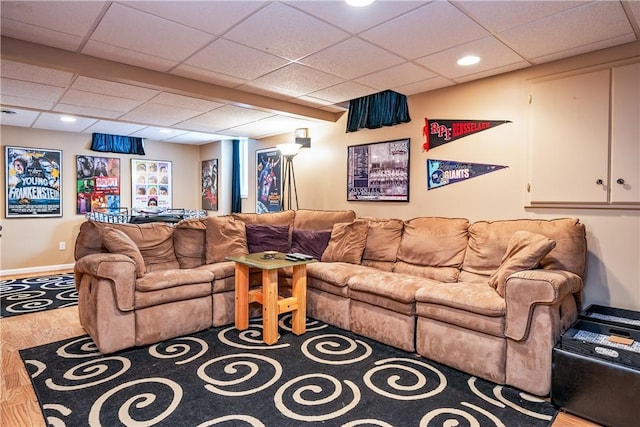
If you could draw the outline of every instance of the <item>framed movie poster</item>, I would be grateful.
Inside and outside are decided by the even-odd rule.
[[[77,186],[77,199],[76,210],[77,214],[85,214],[89,212],[98,210],[103,211],[118,211],[120,207],[120,158],[97,157],[82,155],[77,155],[76,160],[77,172],[76,176]]]
[[[208,160],[202,161],[202,181],[201,185],[202,209],[217,211],[218,209],[218,159]]]
[[[347,201],[388,201],[409,202],[409,168],[410,138],[389,141],[352,146],[348,146]]]
[[[149,210],[168,209],[172,208],[172,161],[162,161],[131,159],[132,199],[132,209],[140,211]]]
[[[60,150],[13,147],[7,146],[5,150],[6,186],[6,217],[62,217],[62,151]]]
[[[275,148],[256,150],[256,213],[276,212],[281,211],[282,191],[282,168],[281,155],[279,150]]]

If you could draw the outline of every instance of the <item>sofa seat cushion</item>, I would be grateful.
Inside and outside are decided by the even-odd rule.
[[[134,296],[135,298],[135,309],[137,310],[162,304],[193,300],[198,298],[207,297],[211,298],[211,283],[198,283],[172,287],[154,291],[146,292],[136,291]]]
[[[376,272],[376,270],[370,267],[341,262],[320,262],[316,263],[307,264],[307,278],[316,278],[334,285],[338,287],[346,287],[349,278],[356,274],[360,273],[371,274]]]
[[[196,268],[199,270],[204,270],[212,272],[214,275],[215,279],[212,284],[212,293],[219,293],[229,291],[233,291],[235,288],[235,262],[231,261],[224,261],[211,264],[206,264]]]
[[[436,304],[441,306],[454,308],[486,316],[495,317],[505,316],[506,308],[505,300],[496,293],[487,283],[473,282],[442,283],[440,282],[429,282],[429,286],[423,287],[416,292],[415,298],[418,303],[425,303]]]
[[[454,267],[435,266],[419,265],[407,263],[402,261],[398,261],[393,266],[393,272],[421,277],[441,282],[446,282],[450,283],[458,281],[460,270]]]
[[[191,284],[207,283],[211,284],[214,278],[214,274],[210,271],[197,269],[172,269],[145,273],[146,274],[136,280],[136,291],[148,292],[153,291]]]

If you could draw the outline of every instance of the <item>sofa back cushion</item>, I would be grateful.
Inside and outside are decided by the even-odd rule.
[[[95,222],[99,229],[110,228],[122,231],[132,240],[139,249],[144,260],[146,272],[179,268],[179,264],[175,254],[173,242],[173,233],[174,229],[171,224],[157,222],[141,224],[117,223],[105,223]]]
[[[293,209],[280,212],[272,212],[259,214],[257,213],[234,213],[230,215],[235,219],[239,220],[247,224],[258,224],[281,225],[287,225],[292,226],[294,222],[295,212]]]
[[[133,241],[123,231],[112,228],[103,227],[102,232],[102,238],[104,245],[109,252],[122,254],[127,256],[136,264],[136,273],[137,277],[142,277],[146,271],[145,262],[139,249]]]
[[[174,242],[174,248],[176,256],[181,268],[194,268],[206,264],[206,229],[205,218],[184,219],[176,224],[175,223],[173,236]]]
[[[436,280],[455,282],[459,274],[459,269],[464,259],[468,238],[467,232],[469,224],[467,219],[431,217],[420,217],[404,222],[404,229],[398,251],[396,264],[393,271],[396,272],[417,275]]]
[[[295,211],[294,229],[307,230],[332,230],[334,224],[341,223],[351,223],[356,219],[356,215],[354,211],[350,210],[339,210],[335,211],[327,210],[309,210],[302,209]]]
[[[333,227],[328,245],[322,256],[321,261],[326,262],[343,262],[360,265],[366,242],[368,227],[368,222],[362,219],[358,219],[350,223],[336,223]]]
[[[223,262],[227,256],[236,256],[249,254],[248,250],[246,236],[246,227],[243,221],[234,219],[232,216],[207,217],[205,220],[206,228],[206,263],[210,264],[218,262]]]
[[[490,275],[499,267],[507,249],[510,240],[516,231],[527,231],[531,233],[540,234],[556,242],[556,247],[540,261],[541,268],[550,269],[567,270],[582,277],[585,271],[586,259],[586,234],[584,225],[574,218],[563,218],[565,219],[541,220],[531,220],[527,219],[492,221],[481,221],[473,223],[469,228],[469,243],[462,268],[466,271],[478,274]]]
[[[272,250],[285,253],[289,251],[290,247],[290,225],[256,224],[245,224],[247,244],[248,252],[252,253]]]
[[[391,271],[396,260],[398,250],[402,236],[404,226],[404,222],[399,219],[389,219],[383,218],[365,217],[368,223],[368,227],[366,243],[363,255],[362,264],[387,271]]]
[[[103,253],[108,251],[104,245],[102,240],[101,231],[96,222],[91,220],[87,220],[81,224],[79,232],[75,242],[74,251],[74,257],[76,261],[87,255],[99,253]]]

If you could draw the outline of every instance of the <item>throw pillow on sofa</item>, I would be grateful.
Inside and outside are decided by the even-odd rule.
[[[506,251],[498,268],[489,278],[489,285],[493,287],[497,291],[500,296],[505,297],[505,287],[507,278],[512,274],[518,271],[529,270],[537,267],[542,259],[556,246],[556,242],[542,235],[533,233],[526,231],[518,231],[511,237]]]
[[[249,253],[253,253],[271,250],[281,252],[288,252],[290,248],[289,239],[289,231],[290,227],[286,225],[256,224],[245,224],[247,245]]]
[[[332,232],[331,230],[303,230],[293,229],[292,238],[291,252],[296,253],[301,253],[313,256],[317,260],[321,260],[322,256],[328,245]]]
[[[323,254],[321,260],[324,262],[344,262],[354,264],[360,264],[365,247],[368,228],[368,222],[362,219],[358,219],[350,223],[338,223],[333,226],[331,236],[328,245]]]
[[[144,260],[139,249],[130,237],[122,231],[111,228],[102,228],[101,233],[102,241],[104,245],[110,253],[118,253],[128,256],[136,264],[136,274],[138,278],[144,275],[146,271]]]
[[[244,222],[235,219],[230,216],[221,216],[217,217],[206,217],[206,260],[207,264],[225,261],[225,257],[230,256],[236,256],[249,254],[248,250],[246,236],[246,227]]]

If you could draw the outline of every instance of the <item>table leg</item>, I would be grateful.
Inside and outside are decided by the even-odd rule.
[[[297,301],[297,309],[292,312],[292,330],[297,336],[306,332],[306,284],[307,280],[306,265],[301,265],[293,266],[292,287],[292,295]]]
[[[235,327],[239,330],[245,330],[248,328],[249,316],[249,266],[236,262],[235,267]]]
[[[272,269],[270,270],[263,270],[262,275],[263,310],[263,340],[267,345],[275,344],[278,339],[278,316],[279,312],[278,303],[278,273],[277,269]]]

